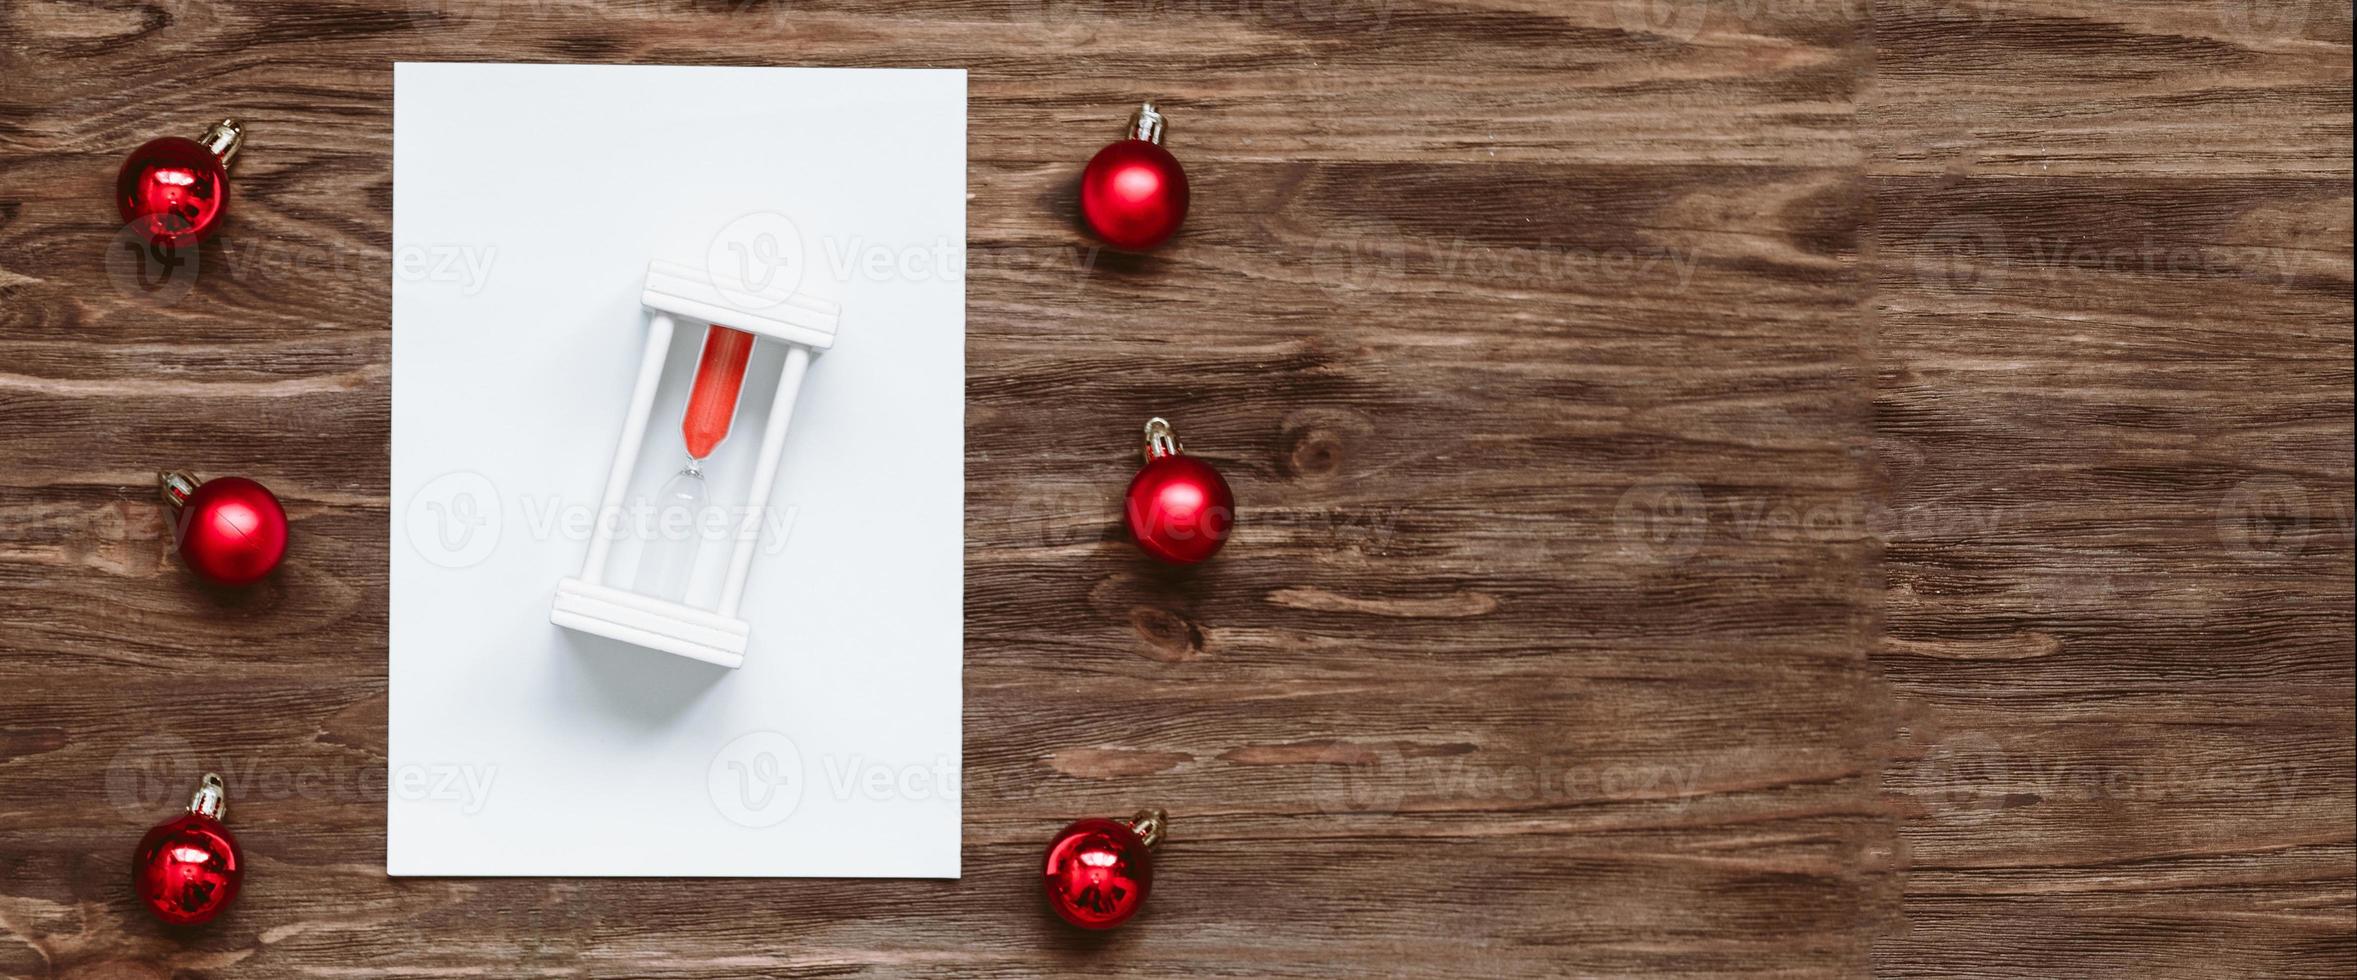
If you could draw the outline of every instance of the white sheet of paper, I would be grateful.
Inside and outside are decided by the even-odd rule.
[[[395,875],[958,877],[960,866],[964,326],[965,78],[964,71],[400,63],[395,69],[389,737],[387,871]],[[551,626],[548,607],[558,579],[579,572],[647,333],[639,292],[651,257],[704,265],[715,235],[785,220],[807,237],[803,275],[837,279],[845,308],[835,349],[817,356],[800,394],[744,607],[752,636],[744,667],[732,671]],[[755,349],[732,434],[706,466],[714,504],[741,503],[783,354],[766,339]],[[685,462],[679,423],[704,326],[681,322],[630,495],[643,500]],[[693,600],[716,595],[725,542],[704,545]],[[616,545],[610,582],[626,585],[637,567],[636,539]]]

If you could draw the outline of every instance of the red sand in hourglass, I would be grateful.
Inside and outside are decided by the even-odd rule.
[[[756,338],[751,333],[714,325],[708,330],[683,420],[682,431],[688,454],[696,460],[706,459],[730,431],[749,357]]]

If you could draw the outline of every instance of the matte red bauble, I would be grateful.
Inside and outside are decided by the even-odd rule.
[[[1140,547],[1159,560],[1183,564],[1204,561],[1220,550],[1229,536],[1235,517],[1234,497],[1227,483],[1216,469],[1197,458],[1184,455],[1173,430],[1164,419],[1154,418],[1146,424],[1145,463],[1127,489],[1125,510],[1131,534]]]
[[[242,125],[231,118],[210,126],[200,138],[164,137],[144,143],[130,154],[119,171],[115,197],[122,221],[137,224],[152,245],[176,247],[195,243],[210,235],[220,222],[230,200],[227,166],[237,152],[242,135]]]
[[[180,555],[187,566],[200,577],[217,585],[244,585],[259,580],[278,566],[286,551],[289,535],[287,519],[278,499],[260,483],[241,477],[225,477],[198,483],[185,473],[167,472],[159,475],[165,500],[175,508],[174,531]]]
[[[1155,248],[1177,231],[1189,208],[1189,186],[1182,166],[1163,146],[1165,118],[1148,102],[1132,117],[1128,137],[1099,151],[1086,167],[1081,179],[1080,198],[1082,213],[1092,230],[1109,244],[1125,250],[1140,251]]]
[[[1049,908],[1067,923],[1084,929],[1099,930],[1119,926],[1137,913],[1149,894],[1153,876],[1152,850],[1162,839],[1168,819],[1162,810],[1144,810],[1127,822],[1100,818],[1083,819],[1066,826],[1050,842],[1044,860],[1044,884]]]
[[[132,864],[133,888],[141,904],[164,923],[177,926],[193,926],[209,922],[233,903],[241,887],[243,864],[236,839],[221,822],[226,812],[226,788],[218,775],[206,773],[186,813],[153,827],[140,841]]]

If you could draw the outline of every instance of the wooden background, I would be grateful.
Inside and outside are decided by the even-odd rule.
[[[1968,0],[1154,0],[745,5],[12,0],[0,10],[0,975],[38,977],[1472,976],[1476,975],[2345,976],[2357,968],[2357,719],[2352,662],[2351,45],[2346,2]],[[391,62],[404,59],[968,67],[971,72],[965,867],[962,882],[389,880],[383,874]],[[232,219],[183,290],[146,291],[111,267],[110,179],[128,147],[232,112],[250,122]],[[168,935],[131,906],[128,850],[201,767],[230,773],[252,872],[240,907],[205,931]],[[1151,567],[1120,540],[1115,506],[1143,416],[1170,413],[1238,488],[1244,524],[1220,560],[1187,573]],[[1097,253],[1072,225],[1077,168],[1145,96],[1161,100],[1197,191],[1187,231],[1150,258]],[[277,580],[241,595],[199,589],[172,557],[151,474],[163,464],[263,479],[290,505],[297,546]],[[1175,820],[1149,913],[1110,937],[1065,932],[1042,912],[1031,865],[1063,820],[1162,804]]]

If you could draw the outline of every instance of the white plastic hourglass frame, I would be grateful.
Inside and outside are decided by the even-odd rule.
[[[628,411],[603,492],[599,516],[580,575],[559,581],[549,619],[556,625],[730,668],[743,665],[751,627],[739,614],[799,390],[814,354],[832,348],[842,307],[830,297],[813,295],[824,279],[759,288],[686,265],[657,260],[648,265],[642,302],[647,311],[647,337]],[[656,594],[637,581],[621,587],[607,582],[613,544],[621,532],[626,494],[645,441],[675,330],[682,324],[698,331],[715,325],[754,334],[760,343],[784,343],[786,350],[746,498],[748,511],[736,526],[752,530],[736,536],[716,606],[702,608]],[[670,452],[668,440],[658,452]]]

